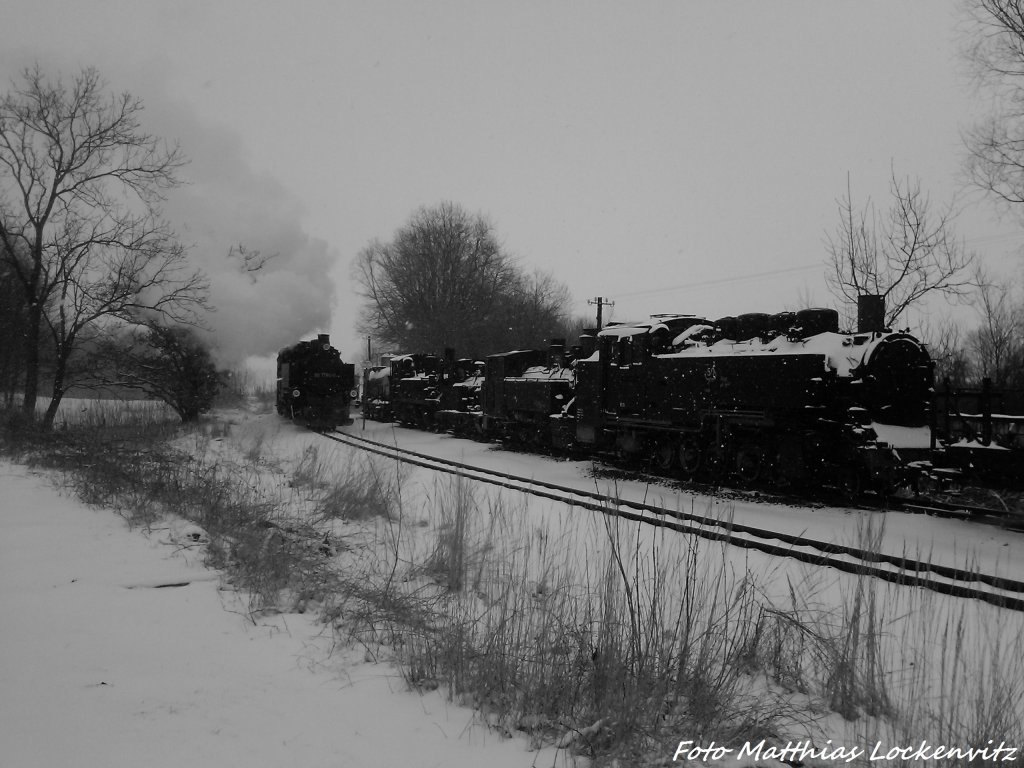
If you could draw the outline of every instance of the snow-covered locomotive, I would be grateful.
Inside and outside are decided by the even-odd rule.
[[[278,413],[300,423],[316,428],[331,428],[352,423],[350,404],[355,395],[355,376],[353,364],[343,362],[337,349],[331,346],[329,336],[321,333],[315,340],[305,341],[281,350],[277,358],[276,408]]]
[[[558,342],[547,351],[518,351],[489,356],[478,399],[453,398],[479,433],[524,444],[642,459],[671,474],[717,480],[732,477],[747,483],[838,485],[855,491],[866,487],[883,490],[899,484],[912,452],[928,451],[933,365],[923,344],[911,335],[882,328],[880,305],[867,301],[856,333],[840,332],[837,312],[825,308],[774,314],[750,314],[710,321],[691,315],[655,316],[645,322],[613,325],[581,338],[581,344],[569,352]],[[407,383],[429,388],[429,401],[446,417],[441,424],[456,422],[451,408],[443,409],[445,378],[418,370]],[[391,392],[402,372],[392,364]]]
[[[610,326],[598,334],[595,351],[576,362],[576,443],[646,457],[665,470],[674,470],[686,477],[736,475],[745,482],[808,483],[887,489],[901,482],[902,461],[894,449],[928,447],[932,363],[924,346],[909,334],[862,326],[858,333],[840,333],[835,310],[813,309],[772,315],[752,314],[710,322],[694,316],[656,316],[643,323]]]

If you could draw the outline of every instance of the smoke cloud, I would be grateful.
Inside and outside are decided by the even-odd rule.
[[[210,283],[210,301],[216,310],[206,317],[215,356],[220,365],[232,368],[251,356],[265,356],[329,326],[336,288],[328,272],[336,260],[325,242],[311,237],[302,229],[303,208],[298,199],[276,180],[253,169],[243,153],[241,138],[220,125],[201,124],[186,111],[165,112],[155,99],[147,99],[147,113],[156,112],[155,122],[164,137],[176,137],[190,162],[180,173],[187,185],[170,192],[163,211],[185,245],[189,246],[191,261],[207,275]],[[259,260],[246,263],[240,256],[239,247]]]
[[[303,227],[304,207],[297,197],[275,179],[259,172],[257,163],[247,156],[242,135],[223,125],[201,120],[189,98],[194,94],[176,95],[172,84],[175,67],[160,53],[136,58],[119,49],[97,50],[90,34],[80,34],[81,51],[72,46],[52,49],[41,55],[37,45],[0,47],[0,70],[14,76],[37,61],[45,61],[47,75],[61,78],[68,87],[84,66],[95,64],[114,94],[125,90],[145,102],[140,117],[145,131],[179,146],[190,162],[178,173],[184,185],[169,192],[162,211],[188,250],[191,262],[205,273],[210,283],[210,303],[217,309],[203,318],[218,365],[234,368],[249,357],[273,355],[281,348],[329,327],[336,290],[329,271],[338,259],[325,242],[309,236]],[[260,270],[248,271],[228,254],[240,245],[269,259]],[[10,82],[2,82],[0,92],[6,92]]]

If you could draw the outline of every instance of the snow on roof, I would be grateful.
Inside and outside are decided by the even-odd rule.
[[[624,324],[622,325],[609,326],[599,332],[598,337],[610,337],[621,338],[650,333],[650,326],[646,325],[628,325]]]
[[[699,323],[689,327],[673,339],[672,346],[681,346],[693,337],[703,332],[713,330],[715,326],[707,324]]]
[[[549,368],[541,366],[535,366],[525,370],[520,378],[547,379],[572,379],[574,374],[571,368],[565,368],[559,367],[553,368]]]
[[[722,355],[819,354],[824,356],[826,365],[842,377],[850,377],[857,368],[868,361],[874,351],[884,339],[897,334],[889,332],[877,333],[844,333],[826,332],[794,340],[782,334],[766,342],[758,338],[738,342],[726,339],[720,340],[709,345],[698,340],[701,333],[716,328],[702,317],[686,314],[651,315],[649,320],[611,324],[597,333],[599,337],[621,340],[666,331],[675,334],[671,341],[672,352],[655,353],[655,357],[709,357]],[[587,360],[599,360],[599,352],[595,352]]]
[[[671,331],[674,321],[687,321],[704,320],[694,315],[682,314],[666,314],[662,315],[652,315],[649,320],[643,321],[611,324],[600,331],[597,336],[621,338],[655,332],[660,330]]]
[[[847,377],[864,361],[867,355],[877,344],[880,338],[862,334],[844,334],[827,332],[794,341],[782,335],[765,343],[757,338],[740,342],[721,340],[710,345],[698,344],[688,348],[660,355],[657,357],[708,357],[728,355],[819,354],[823,355],[828,366],[836,371],[837,375]]]

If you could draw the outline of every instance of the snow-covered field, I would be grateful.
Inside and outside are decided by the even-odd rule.
[[[360,650],[335,648],[323,625],[297,613],[251,619],[242,597],[221,585],[220,574],[203,568],[189,526],[172,520],[146,531],[129,530],[122,518],[108,511],[91,509],[61,493],[47,478],[0,461],[0,764],[6,768],[142,768],[299,766],[306,768],[449,766],[501,766],[509,768],[553,764],[554,755],[529,752],[524,739],[505,739],[479,725],[471,710],[449,705],[439,691],[412,694],[392,666],[367,662]]]
[[[0,732],[0,766],[297,766],[562,765],[568,758],[563,750],[532,751],[524,738],[506,738],[481,725],[479,714],[448,702],[440,691],[412,693],[396,669],[359,649],[339,646],[329,629],[305,614],[254,614],[248,601],[202,565],[202,532],[181,521],[163,519],[146,530],[129,530],[121,516],[86,507],[54,487],[52,478],[0,462]],[[1024,578],[1024,536],[991,526],[903,514],[742,503],[679,494],[666,487],[621,481],[613,489],[620,495],[705,514],[724,515],[745,523],[847,544],[878,536],[885,551]],[[348,430],[415,450],[555,483],[606,491],[589,464],[505,452],[483,444],[357,420]],[[908,652],[907,614],[924,613],[910,628],[938,626],[956,616],[972,652],[983,660],[994,637],[1020,635],[1024,627],[1020,614],[888,586],[882,594],[893,653]],[[480,508],[512,510],[516,528],[509,547],[533,538],[576,549],[583,564],[609,542],[608,528],[595,514],[511,492],[474,487]],[[228,438],[196,440],[195,452],[224,457],[262,452],[293,466],[314,449],[321,465],[359,466],[355,453],[269,415],[235,414]],[[739,580],[754,575],[769,598],[787,601],[792,585],[803,586],[804,606],[838,604],[860,587],[855,578],[758,554],[708,549],[707,556]],[[402,476],[403,508],[413,535],[402,541],[402,555],[409,563],[421,558],[444,485],[424,470],[410,470]],[[868,748],[869,718],[850,723],[818,710],[812,726],[792,735]],[[626,531],[636,552],[676,545],[675,540],[633,526]],[[920,638],[924,654],[941,652],[941,637]],[[894,657],[893,683],[915,674]],[[688,762],[741,765],[732,757]],[[270,464],[258,483],[276,484]],[[838,760],[809,761],[823,766]]]

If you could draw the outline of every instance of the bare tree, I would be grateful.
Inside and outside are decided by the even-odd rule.
[[[993,111],[982,121],[970,128],[966,134],[968,173],[975,184],[1012,208],[1024,202],[1024,4],[1019,0],[965,0],[972,25],[965,52],[974,69],[977,84],[993,97]]]
[[[972,357],[979,375],[991,379],[995,386],[1002,387],[1018,384],[1021,377],[1019,372],[1024,350],[1021,333],[1024,328],[1024,314],[1019,300],[1015,300],[1011,286],[1005,283],[996,283],[983,269],[977,269],[977,280],[979,287],[976,308],[980,318],[980,325],[967,336]]]
[[[210,409],[222,383],[222,378],[213,361],[209,350],[191,327],[169,326],[154,323],[148,326],[137,326],[106,337],[90,355],[91,377],[100,386],[135,389],[164,402],[174,409],[183,422],[191,422]]]
[[[482,215],[472,216],[456,205],[448,202],[419,209],[388,243],[374,241],[361,251],[353,266],[353,275],[366,301],[361,313],[360,330],[372,336],[378,344],[405,351],[439,351],[448,346],[467,356],[476,356],[510,348],[514,344],[543,337],[541,316],[556,315],[567,294],[548,276],[524,277],[500,248],[492,225]]]
[[[25,358],[24,340],[27,326],[27,311],[24,297],[16,281],[10,262],[13,256],[4,258],[0,255],[0,340],[0,392],[3,396],[4,407],[11,408],[23,374]],[[5,249],[0,243],[0,252]]]
[[[567,309],[570,303],[569,289],[549,273],[538,270],[530,275],[520,274],[506,286],[499,303],[495,309],[490,327],[494,332],[488,333],[486,327],[482,329],[487,350],[492,351],[516,349],[542,348],[564,327]]]
[[[185,162],[178,149],[141,130],[142,102],[128,93],[110,94],[95,68],[85,68],[67,88],[60,79],[50,80],[38,65],[23,72],[21,82],[0,99],[0,240],[5,254],[25,254],[23,258],[7,260],[25,299],[28,313],[24,410],[34,413],[40,379],[40,342],[46,333],[54,348],[53,389],[43,425],[50,426],[68,384],[68,363],[79,344],[102,323],[113,320],[134,321],[145,315],[166,317],[177,322],[195,322],[196,312],[205,306],[207,284],[201,274],[189,267],[184,250],[158,209],[163,193],[179,183],[176,174]]]
[[[972,367],[963,333],[963,324],[949,318],[945,318],[936,325],[923,321],[919,333],[920,337],[927,343],[930,356],[935,365],[934,380],[940,384],[947,382],[952,386],[961,387],[968,385],[972,374]]]
[[[848,186],[846,195],[838,201],[840,222],[834,233],[826,239],[828,257],[826,281],[833,295],[848,306],[856,306],[857,296],[864,294],[882,295],[886,302],[886,322],[892,324],[910,306],[929,294],[938,293],[950,298],[962,296],[972,288],[969,270],[975,258],[953,232],[955,213],[953,205],[937,211],[918,180],[900,179],[893,170],[890,183],[891,206],[884,214],[879,215],[870,199],[862,209],[855,206]]]

